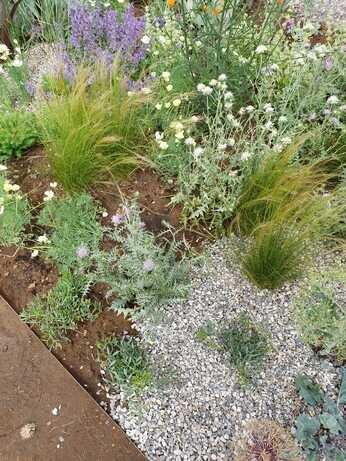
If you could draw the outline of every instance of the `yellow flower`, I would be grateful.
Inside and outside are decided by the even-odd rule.
[[[285,0],[277,0],[277,4],[280,6],[282,6],[284,4]]]
[[[175,6],[176,0],[167,0],[167,5],[169,9],[171,9]]]
[[[212,12],[212,15],[217,16],[222,12],[222,9],[220,8],[214,7],[211,12]]]

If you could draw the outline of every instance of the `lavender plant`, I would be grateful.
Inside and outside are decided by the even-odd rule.
[[[84,59],[90,61],[99,60],[103,60],[111,66],[117,55],[127,71],[133,71],[142,62],[146,55],[147,49],[147,44],[143,43],[142,39],[144,34],[146,22],[144,16],[136,16],[133,4],[129,4],[122,14],[111,8],[103,9],[99,6],[95,8],[76,2],[71,5],[70,12],[71,33],[70,40],[71,54],[79,60]]]

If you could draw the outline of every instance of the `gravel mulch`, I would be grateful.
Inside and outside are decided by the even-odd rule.
[[[231,460],[231,438],[240,429],[245,420],[253,418],[271,418],[291,428],[297,413],[299,405],[294,386],[294,378],[299,373],[305,373],[315,378],[330,395],[335,395],[334,384],[338,378],[338,372],[329,361],[319,359],[312,351],[301,342],[294,327],[292,301],[299,288],[296,282],[274,292],[256,289],[240,272],[235,257],[226,258],[227,248],[225,242],[218,242],[212,246],[204,264],[195,264],[192,269],[192,286],[190,296],[186,301],[170,305],[165,308],[164,319],[159,325],[147,322],[138,326],[142,334],[150,343],[150,357],[154,366],[163,377],[168,377],[169,383],[148,390],[138,398],[135,411],[118,404],[116,395],[113,400],[112,415],[151,460]],[[227,365],[227,360],[221,352],[209,348],[195,339],[195,331],[209,320],[224,325],[241,312],[247,312],[255,322],[263,325],[269,333],[274,348],[264,365],[256,386],[240,387],[236,371]]]

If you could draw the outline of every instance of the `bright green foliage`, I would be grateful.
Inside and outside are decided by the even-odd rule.
[[[261,366],[266,355],[270,350],[270,345],[267,335],[259,326],[255,325],[249,317],[245,314],[240,314],[232,323],[231,325],[223,329],[219,334],[219,338],[222,345],[227,354],[228,360],[237,370],[242,381],[246,383],[250,382]]]
[[[19,246],[23,242],[24,236],[25,226],[29,224],[30,220],[30,207],[27,199],[18,192],[12,190],[7,192],[7,190],[10,185],[4,174],[0,173],[0,245],[4,246],[15,245]]]
[[[58,265],[61,270],[72,269],[83,265],[83,268],[91,264],[89,253],[96,251],[102,237],[102,228],[98,220],[98,209],[90,196],[86,194],[82,194],[60,199],[55,199],[46,202],[39,216],[38,223],[50,229],[49,236],[50,242],[47,251],[47,256],[53,260]],[[85,254],[79,257],[77,252],[81,247]]]
[[[31,147],[37,143],[38,139],[38,134],[34,115],[32,113],[23,111],[9,110],[0,113],[0,162],[8,160],[14,157],[19,157]]]
[[[301,336],[303,341],[319,351],[319,354],[333,356],[338,361],[343,362],[346,358],[346,315],[345,308],[337,302],[334,292],[327,280],[321,280],[313,283],[302,293],[297,302],[296,311],[296,319]]]
[[[93,77],[90,83],[90,69],[80,67],[70,90],[65,94],[56,95],[48,101],[39,118],[43,133],[43,141],[48,153],[48,157],[54,176],[67,192],[81,191],[113,174],[116,177],[126,175],[136,167],[138,159],[138,155],[143,153],[144,139],[144,133],[143,106],[147,98],[143,94],[129,95],[125,83],[122,79],[119,69],[115,65],[111,75],[104,64],[98,63],[93,70]]]
[[[346,432],[346,420],[343,415],[345,409],[346,399],[346,369],[344,368],[341,373],[341,381],[338,399],[336,403],[322,392],[320,387],[316,384],[308,377],[304,375],[298,375],[295,382],[297,390],[308,406],[313,406],[314,410],[312,416],[305,413],[299,415],[296,421],[296,436],[304,451],[307,460],[312,461],[317,461],[321,458],[332,461],[341,461],[345,459],[346,455],[346,451],[341,448],[342,444],[342,439]]]
[[[70,272],[64,272],[58,281],[56,286],[45,295],[41,297],[36,297],[28,308],[24,309],[21,314],[21,318],[27,323],[32,326],[38,327],[43,339],[47,344],[49,348],[53,349],[61,345],[62,342],[68,339],[67,334],[77,328],[78,322],[89,320],[93,320],[97,317],[100,307],[87,298],[86,294],[88,282],[86,277],[80,274],[77,275]]]
[[[108,236],[117,244],[110,252],[102,251],[94,255],[96,263],[96,280],[108,284],[110,288],[108,296],[116,295],[116,299],[112,303],[112,308],[135,317],[138,313],[131,306],[155,312],[159,306],[175,299],[185,297],[188,290],[187,268],[184,261],[177,262],[175,252],[176,248],[174,244],[168,245],[166,249],[158,245],[155,241],[154,235],[144,229],[140,217],[137,205],[134,201],[130,206],[126,206],[115,216],[122,221],[110,231]]]
[[[131,337],[122,338],[110,337],[98,343],[99,355],[99,360],[103,369],[106,371],[107,378],[107,382],[114,388],[120,387],[121,391],[131,390],[140,391],[151,383],[152,376],[146,355],[137,338]]]

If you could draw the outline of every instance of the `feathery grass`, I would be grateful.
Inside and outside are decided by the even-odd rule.
[[[115,64],[110,74],[104,63],[96,63],[91,80],[90,71],[87,67],[80,66],[77,71],[75,79],[67,94],[56,95],[48,101],[39,118],[43,133],[43,141],[47,150],[49,160],[54,176],[67,192],[79,192],[111,175],[115,177],[120,177],[129,173],[137,166],[138,160],[137,154],[142,153],[144,142],[143,117],[143,105],[146,100],[146,95],[128,94],[126,86],[121,77],[119,66]]]

